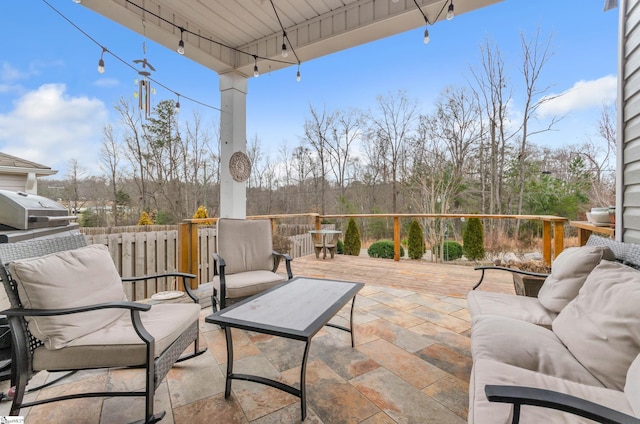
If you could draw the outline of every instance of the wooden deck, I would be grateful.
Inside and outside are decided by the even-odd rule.
[[[414,260],[404,259],[397,262],[389,259],[370,258],[365,256],[358,256],[336,255],[334,259],[316,259],[315,254],[302,257],[292,260],[292,268],[294,275],[302,275],[312,277],[361,282],[378,286],[389,286],[418,292],[464,298],[480,278],[481,272],[474,270],[472,265],[458,265],[435,263],[424,260]],[[515,294],[511,275],[507,272],[493,271],[488,271],[485,280],[481,286],[482,290]]]

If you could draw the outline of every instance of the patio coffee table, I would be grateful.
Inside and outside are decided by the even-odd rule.
[[[349,332],[351,336],[351,345],[354,346],[353,313],[356,293],[365,285],[360,283],[299,277],[295,277],[287,282],[205,317],[205,322],[221,325],[225,331],[227,347],[227,368],[225,398],[229,397],[231,390],[231,381],[235,379],[260,383],[285,391],[301,399],[302,420],[306,419],[306,394],[305,383],[306,367],[311,339],[322,327],[326,325]],[[231,328],[236,328],[303,341],[305,345],[300,375],[300,389],[275,380],[255,375],[239,374],[233,372],[233,344]],[[349,328],[327,322],[352,299]]]

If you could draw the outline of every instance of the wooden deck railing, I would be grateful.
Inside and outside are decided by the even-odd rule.
[[[543,243],[543,259],[546,265],[550,265],[552,261],[564,248],[564,225],[568,218],[553,216],[529,215],[462,214],[344,214],[322,215],[315,213],[308,213],[304,214],[284,214],[251,216],[246,219],[270,219],[275,233],[278,220],[297,218],[308,218],[310,224],[315,224],[315,229],[320,229],[322,220],[349,219],[393,218],[394,224],[394,260],[400,261],[400,219],[427,218],[440,218],[455,219],[466,218],[532,220],[541,221],[543,225],[542,235]],[[198,267],[198,237],[196,228],[198,224],[209,224],[217,222],[217,218],[208,218],[206,219],[192,219],[186,220],[179,226],[178,237],[180,242],[179,251],[179,270],[184,272],[197,273]]]

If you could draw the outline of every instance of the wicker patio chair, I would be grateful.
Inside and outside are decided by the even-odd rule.
[[[12,308],[1,312],[8,317],[12,338],[12,385],[16,386],[9,415],[18,415],[21,408],[63,400],[88,397],[125,397],[139,396],[145,398],[145,418],[135,422],[152,423],[160,421],[165,416],[165,411],[154,414],[154,396],[156,389],[175,362],[189,359],[204,353],[206,349],[198,350],[198,318],[200,310],[197,297],[193,294],[186,280],[196,276],[182,273],[163,274],[181,279],[187,293],[196,304],[165,304],[151,305],[127,301],[119,276],[105,246],[87,244],[83,234],[45,239],[39,239],[10,244],[0,244],[0,275]],[[122,367],[145,368],[146,380],[144,391],[113,391],[82,393],[23,402],[26,385],[37,371],[65,371]],[[157,277],[157,275],[122,279],[122,281],[134,282]],[[109,293],[105,303],[96,302],[96,293]],[[192,344],[193,352],[180,356]],[[88,292],[89,288],[98,283],[102,285]],[[110,280],[103,284],[106,274]],[[48,292],[51,286],[57,291]]]
[[[213,254],[214,262],[214,273],[212,303],[214,311],[218,305],[220,310],[240,300],[264,291],[293,277],[290,264],[291,256],[273,251],[271,222],[267,220],[246,220],[222,218],[217,221],[217,252]],[[287,277],[275,273],[281,259],[285,259]]]

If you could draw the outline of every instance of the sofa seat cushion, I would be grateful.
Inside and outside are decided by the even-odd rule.
[[[286,281],[286,277],[273,272],[262,270],[238,273],[236,274],[225,275],[226,293],[226,298],[241,298],[254,295],[270,288],[278,284]],[[216,290],[220,291],[220,280],[219,276],[215,276],[213,280],[213,284]]]
[[[60,309],[112,302],[119,302],[126,299],[121,279],[106,246],[102,245],[91,245],[77,249],[64,251],[44,256],[15,261],[9,264],[9,271],[16,283],[20,300],[24,308],[31,309]],[[119,319],[127,311],[122,309],[102,309],[85,313],[43,317],[27,317],[29,329],[34,336],[43,341],[46,347],[50,349],[62,348],[77,338],[97,330]]]
[[[467,294],[468,309],[472,318],[479,315],[494,315],[507,317],[524,321],[550,328],[553,321],[558,314],[548,310],[541,304],[537,298],[524,296],[519,296],[508,294],[472,290]]]
[[[622,391],[625,383],[627,370],[640,351],[640,272],[623,264],[603,260],[590,274],[576,298],[559,314],[552,326],[554,332],[582,365],[601,381],[604,386]]]
[[[582,384],[520,368],[488,359],[479,359],[474,362],[470,379],[468,424],[511,424],[512,412],[512,405],[488,401],[484,392],[485,386],[489,384],[526,386],[556,391],[582,398],[608,407],[629,415],[636,416],[623,392],[610,389]],[[593,423],[593,421],[570,414],[546,408],[524,405],[521,410],[520,423],[525,424],[554,423]]]
[[[600,386],[603,385],[580,364],[551,330],[531,323],[511,318],[487,315],[480,315],[472,319],[471,347],[473,359],[489,359],[548,375],[554,376],[589,385]]]
[[[573,247],[565,249],[554,259],[550,275],[547,277],[538,294],[538,299],[545,308],[558,313],[571,301],[577,296],[580,289],[593,269],[599,264],[602,259],[615,260],[614,253],[607,246],[583,246],[581,247]]]
[[[118,320],[94,332],[74,340],[64,348],[56,350],[51,350],[41,347],[34,351],[33,364],[34,370],[62,370],[72,368],[88,368],[144,365],[146,361],[146,345],[135,332],[131,322],[130,314],[126,313]],[[155,338],[155,358],[163,352],[183,333],[192,325],[198,321],[201,308],[196,304],[158,304],[152,306],[150,310],[139,314],[145,329]]]

